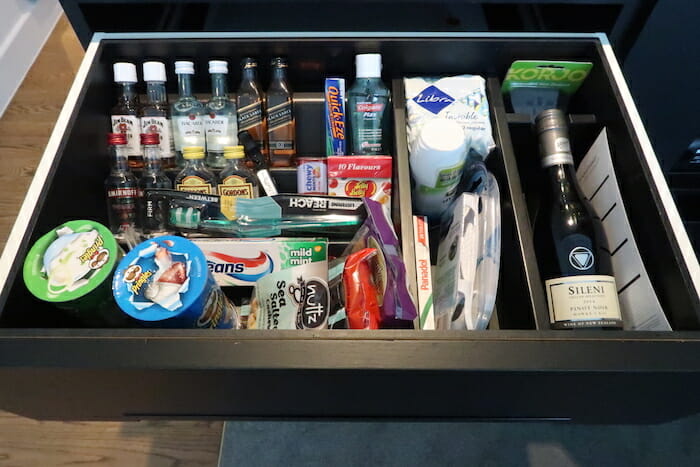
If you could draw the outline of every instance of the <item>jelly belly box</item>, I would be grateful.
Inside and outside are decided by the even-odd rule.
[[[327,158],[328,170],[328,194],[332,196],[357,197],[362,198],[366,197],[380,202],[388,213],[391,199],[392,181],[392,156],[332,156]]]

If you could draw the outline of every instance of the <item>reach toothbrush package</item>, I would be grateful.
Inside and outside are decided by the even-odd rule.
[[[350,238],[365,219],[366,213],[361,199],[310,195],[291,195],[286,194],[252,199],[247,199],[213,195],[204,195],[173,190],[147,190],[145,194],[146,222],[153,229],[190,234],[198,233],[219,237],[243,237],[310,236],[320,235],[333,239]]]

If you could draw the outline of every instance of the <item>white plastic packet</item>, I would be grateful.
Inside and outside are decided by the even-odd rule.
[[[465,132],[465,136],[471,140],[470,152],[477,155],[481,160],[485,160],[490,152],[495,146],[493,138],[489,114],[489,107],[485,89],[485,80],[479,75],[459,75],[447,77],[424,77],[404,78],[405,93],[407,114],[407,127],[409,151],[413,148],[423,125],[431,119],[439,117],[453,120],[460,124]]]

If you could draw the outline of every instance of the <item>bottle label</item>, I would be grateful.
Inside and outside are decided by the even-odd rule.
[[[227,116],[217,115],[213,113],[203,119],[206,133],[206,143],[208,151],[213,151],[222,152],[226,146],[233,146],[238,143],[237,134],[237,125],[236,118],[230,118]]]
[[[256,126],[261,125],[263,120],[262,105],[262,101],[257,101],[253,103],[238,109],[237,113],[238,117],[238,123],[239,131],[243,131],[248,130]]]
[[[243,177],[232,175],[225,178],[222,183],[218,185],[218,191],[220,196],[229,196],[239,198],[251,199],[255,197],[253,185],[250,183]]]
[[[138,196],[138,189],[135,187],[116,187],[107,189],[107,195],[110,214],[110,226],[112,230],[121,230],[130,226],[134,226],[137,212],[136,200]]]
[[[287,101],[271,107],[267,109],[268,121],[268,128],[270,132],[281,128],[292,123],[293,119],[293,109],[291,100]]]
[[[173,136],[171,130],[171,123],[169,119],[165,117],[155,116],[150,117],[141,117],[141,133],[158,133],[160,136],[160,141],[161,159],[168,159],[174,157],[173,142]]]
[[[140,156],[142,153],[140,143],[139,128],[140,130],[139,120],[137,116],[131,115],[112,115],[111,117],[112,133],[124,133],[127,137],[127,152],[128,156]]]
[[[357,124],[356,132],[354,136],[357,140],[354,145],[355,151],[359,154],[379,154],[384,153],[382,121],[385,103],[357,102],[355,108],[355,118],[353,119]]]
[[[173,117],[174,129],[174,135],[175,149],[181,152],[183,147],[194,146],[201,147],[205,147],[205,135],[204,122],[201,116],[193,114],[190,115]]]
[[[591,238],[582,234],[572,234],[565,237],[558,242],[555,242],[559,269],[562,275],[594,274],[596,271],[595,247]]]
[[[582,275],[557,278],[548,280],[545,283],[551,322],[553,329],[564,329],[588,327],[614,326],[621,327],[622,321],[619,305],[617,291],[614,277],[602,275]]]
[[[176,187],[177,190],[181,191],[204,194],[214,194],[211,184],[201,177],[197,176],[185,176]]]

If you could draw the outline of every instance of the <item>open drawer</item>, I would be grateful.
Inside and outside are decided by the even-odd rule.
[[[700,382],[700,269],[609,44],[604,35],[576,34],[347,33],[285,34],[167,33],[159,34],[97,34],[90,45],[0,261],[0,378],[0,408],[28,416],[50,419],[107,419],[160,417],[284,418],[291,417],[339,418],[350,417],[517,419],[545,418],[603,422],[661,421],[699,412],[700,404],[690,389]],[[503,221],[501,272],[493,329],[477,332],[397,330],[375,331],[234,331],[81,328],[29,294],[22,281],[21,266],[29,246],[51,228],[69,219],[107,220],[101,185],[108,168],[104,141],[112,95],[112,62],[158,59],[170,64],[177,58],[193,58],[199,71],[210,57],[225,57],[233,64],[246,54],[266,58],[282,53],[290,59],[290,82],[296,91],[300,154],[320,152],[322,78],[331,75],[353,76],[353,55],[371,50],[383,54],[385,80],[391,80],[394,93],[395,153],[395,203],[393,211],[409,272],[414,280],[410,193],[401,80],[402,76],[471,73],[487,76],[496,149],[487,162],[500,183]],[[528,180],[528,167],[536,166],[535,136],[520,116],[510,113],[500,94],[500,81],[513,59],[586,59],[594,63],[593,71],[569,107],[576,153],[585,152],[601,128],[606,126],[614,149],[617,174],[635,236],[659,300],[676,332],[661,333],[612,331],[549,331],[544,293],[534,253],[527,199],[536,188]],[[200,73],[194,86],[197,94],[208,92],[207,74]]]

